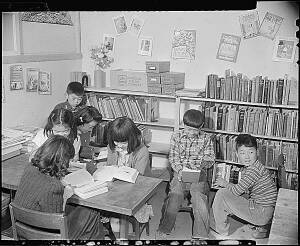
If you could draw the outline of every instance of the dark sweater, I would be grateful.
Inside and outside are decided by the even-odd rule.
[[[49,176],[40,172],[39,170],[30,163],[25,167],[25,169],[16,193],[14,200],[14,202],[22,207],[30,209],[44,212],[57,213],[63,213],[63,198],[64,188],[61,182],[57,178]]]

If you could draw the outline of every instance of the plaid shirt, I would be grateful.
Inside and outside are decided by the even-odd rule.
[[[170,143],[169,161],[173,170],[178,173],[184,166],[191,169],[196,170],[201,170],[204,168],[210,168],[214,164],[215,160],[215,156],[212,137],[212,134],[200,131],[197,133],[192,132],[186,129],[184,129],[173,133]]]

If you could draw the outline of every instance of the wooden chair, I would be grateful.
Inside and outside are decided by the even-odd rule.
[[[37,211],[32,210],[20,207],[13,202],[10,202],[9,206],[11,218],[13,233],[14,240],[27,239],[45,240],[46,239],[58,239],[63,240],[68,239],[67,219],[63,213],[48,213]]]

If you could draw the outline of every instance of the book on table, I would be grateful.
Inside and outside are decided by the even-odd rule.
[[[186,167],[183,167],[182,172],[182,181],[184,182],[191,183],[195,183],[199,182],[200,174],[201,170],[196,170],[190,169]]]

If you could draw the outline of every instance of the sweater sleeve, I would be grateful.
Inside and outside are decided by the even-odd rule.
[[[150,169],[149,152],[146,146],[142,146],[138,151],[136,155],[135,163],[135,167],[139,172],[141,175],[145,175],[145,171],[146,173],[147,169]]]
[[[208,135],[207,138],[208,138],[208,142],[206,144],[204,151],[204,155],[202,161],[202,167],[209,168],[214,164],[215,160],[215,155],[213,143],[213,137],[212,135]]]
[[[173,170],[178,173],[179,171],[183,169],[183,165],[180,161],[179,155],[180,156],[179,150],[178,139],[177,134],[173,134],[170,141],[169,159],[169,161]]]

